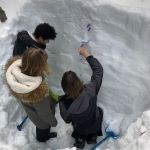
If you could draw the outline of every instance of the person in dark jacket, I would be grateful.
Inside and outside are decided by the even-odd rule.
[[[41,49],[33,48],[29,48],[31,49],[26,50],[22,56],[22,57],[17,56],[10,59],[8,61],[5,67],[6,73],[6,82],[12,95],[15,96],[22,105],[27,114],[29,118],[36,127],[36,139],[40,142],[46,142],[49,138],[56,137],[58,133],[54,132],[50,132],[50,128],[55,126],[57,125],[57,121],[55,117],[55,104],[49,95],[49,88],[45,80],[44,79],[45,76],[48,72],[47,53]]]
[[[17,34],[17,38],[14,45],[13,52],[13,56],[20,55],[22,55],[25,51],[27,48],[34,47],[40,48],[44,50],[46,48],[46,44],[50,41],[48,40],[54,40],[56,38],[56,34],[57,34],[55,31],[54,27],[49,25],[48,23],[42,23],[38,25],[35,30],[33,34],[31,34],[24,30],[25,31],[22,31]]]
[[[72,123],[73,129],[72,137],[74,137],[75,141],[74,145],[78,148],[82,148],[85,146],[85,142],[86,140],[88,144],[93,144],[97,142],[97,136],[101,136],[102,132],[101,128],[103,116],[103,112],[101,108],[97,106],[97,96],[101,86],[103,77],[103,68],[98,60],[91,55],[88,51],[88,50],[82,47],[80,48],[79,49],[79,53],[84,57],[85,57],[91,68],[93,72],[93,73],[91,77],[91,81],[89,83],[85,84],[79,79],[75,72],[71,71],[69,71],[65,72],[62,78],[61,84],[64,92],[65,94],[60,100],[59,105],[60,109],[60,113],[63,119],[66,123]]]

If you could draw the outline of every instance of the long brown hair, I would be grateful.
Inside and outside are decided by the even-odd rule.
[[[63,90],[68,97],[73,98],[77,98],[80,94],[83,88],[83,83],[78,77],[75,72],[71,71],[66,72],[64,73],[62,78],[61,85],[63,89]]]
[[[47,60],[48,56],[46,52],[44,50],[37,48],[28,48],[30,49],[26,50],[22,56],[22,65],[21,69],[22,73],[27,74],[25,75],[36,76],[42,76],[46,73],[47,75],[48,71],[48,65]]]

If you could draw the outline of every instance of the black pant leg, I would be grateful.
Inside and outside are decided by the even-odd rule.
[[[75,129],[74,129],[71,136],[76,139],[79,138],[85,139],[86,137],[86,136],[81,134]]]
[[[100,115],[99,122],[99,128],[98,133],[97,131],[98,136],[102,136],[103,135],[102,132],[102,128],[103,114],[103,110],[99,107],[98,107]]]
[[[49,134],[50,132],[50,128],[44,129],[40,129],[36,127],[36,139],[40,142],[45,142],[50,138]]]

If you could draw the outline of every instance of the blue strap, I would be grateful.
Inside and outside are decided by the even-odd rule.
[[[112,131],[106,129],[109,129],[107,128],[105,129],[106,135],[106,137],[94,145],[90,150],[94,150],[100,145],[107,139],[110,137],[114,139],[116,139],[120,136],[116,134]]]
[[[94,145],[90,150],[94,150],[106,140],[111,136],[109,135],[106,136],[106,137]]]

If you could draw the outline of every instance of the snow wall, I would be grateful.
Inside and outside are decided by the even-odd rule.
[[[47,47],[49,58],[49,64],[53,72],[51,76],[49,76],[49,83],[57,92],[62,94],[60,83],[63,73],[68,70],[74,70],[81,78],[85,82],[89,81],[91,73],[91,71],[87,63],[80,61],[80,57],[77,52],[77,48],[79,47],[85,31],[85,26],[90,23],[92,27],[92,29],[89,36],[91,40],[88,45],[91,52],[101,63],[104,69],[104,76],[102,86],[98,98],[98,105],[104,109],[104,124],[109,124],[112,129],[120,133],[121,135],[124,134],[128,126],[142,114],[146,110],[150,108],[149,92],[150,80],[150,58],[149,60],[150,52],[149,50],[150,46],[150,3],[147,1],[118,1],[82,0],[29,0],[20,10],[18,5],[22,6],[21,2],[14,1],[13,5],[4,3],[4,1],[0,2],[0,4],[4,5],[6,10],[6,15],[9,14],[8,17],[13,18],[13,21],[8,20],[5,24],[1,25],[0,33],[1,33],[0,41],[1,47],[1,53],[0,57],[1,61],[1,66],[5,65],[6,60],[11,56],[12,52],[14,38],[17,32],[23,29],[27,30],[32,33],[37,24],[43,22],[47,22],[53,26],[54,26],[58,34],[55,41],[50,41],[50,43]],[[1,125],[1,130],[7,126],[11,127],[15,126],[16,121],[23,112],[23,111],[20,107],[6,91],[7,89],[4,84],[0,92],[2,97],[0,102],[3,120],[7,123]],[[59,124],[57,128],[61,134],[58,138],[62,138],[66,133],[66,131],[70,132],[70,126],[66,130],[66,126],[61,119],[59,115],[59,108],[57,114]],[[72,146],[60,140],[60,144],[57,148]],[[32,144],[27,144],[28,142],[24,135],[21,135],[25,140],[22,144],[26,144],[26,148]],[[4,144],[9,143],[14,143],[10,139],[2,140]],[[1,139],[3,134],[6,135],[10,132],[6,130],[0,134]],[[9,8],[15,9],[20,13],[13,15],[14,10]],[[32,129],[26,129],[25,131],[31,132],[33,137]],[[59,128],[63,125],[63,131]],[[18,141],[16,148],[20,145]],[[55,149],[56,149],[56,146],[51,146]],[[3,85],[2,80],[0,85]],[[55,140],[53,143],[57,143]],[[14,133],[16,133],[14,128]]]

